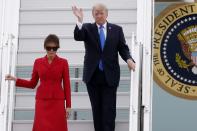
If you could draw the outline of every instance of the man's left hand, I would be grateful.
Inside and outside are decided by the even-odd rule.
[[[133,60],[132,59],[128,59],[127,61],[128,67],[129,69],[135,71],[135,64]]]

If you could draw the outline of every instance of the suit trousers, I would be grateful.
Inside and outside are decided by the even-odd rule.
[[[86,84],[90,100],[92,108],[92,112],[93,116],[94,124],[95,131],[115,131],[115,127],[116,109],[116,99],[117,87],[113,87],[109,86],[106,80],[106,77],[104,72],[99,70],[99,68],[97,68],[90,81]]]

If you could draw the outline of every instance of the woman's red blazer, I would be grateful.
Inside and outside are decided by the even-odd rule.
[[[34,63],[32,74],[32,76],[30,80],[27,80],[18,78],[16,82],[16,86],[30,88],[35,88],[37,84],[39,79],[40,79],[40,84],[37,89],[36,94],[36,99],[65,99],[66,101],[66,107],[71,107],[71,92],[70,87],[69,68],[68,63],[66,59],[61,58],[56,55],[51,64],[48,63],[48,61],[47,56],[40,58],[36,59]]]

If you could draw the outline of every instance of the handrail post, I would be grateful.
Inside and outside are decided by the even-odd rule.
[[[5,80],[5,76],[6,74],[10,74],[11,68],[10,68],[12,63],[11,62],[11,57],[17,56],[11,52],[12,50],[12,45],[13,35],[7,35],[7,39],[2,48],[2,65],[4,66],[1,66],[2,70],[1,75],[1,96],[0,113],[0,121],[2,125],[1,126],[1,131],[8,131],[8,127],[9,127],[11,123],[9,121],[9,115],[11,109],[9,108],[12,103],[13,105],[13,99],[11,102],[11,98],[13,98],[13,92],[11,91],[9,91],[9,82]],[[14,68],[16,67],[11,67]]]
[[[154,1],[152,0],[138,0],[137,3],[137,41],[141,42],[142,44],[142,82],[142,87],[141,94],[142,92],[141,116],[141,126],[142,124],[140,131],[151,131],[152,129],[152,58],[151,60],[152,56],[152,37],[153,17],[153,13]]]
[[[130,87],[130,108],[129,125],[129,131],[138,131],[139,111],[139,94],[140,78],[140,67],[141,63],[140,58],[140,42],[139,44],[136,40],[136,36],[134,32],[132,34],[131,40],[132,38],[131,47],[131,52],[132,56],[134,59],[136,63],[136,67],[135,72],[132,72],[131,70]]]
[[[11,81],[10,84],[9,90],[10,88],[9,97],[8,113],[8,131],[12,131],[12,122],[13,118],[14,106],[14,100],[15,82]],[[13,39],[15,39],[15,36],[12,34],[10,34],[11,44],[10,42],[11,53],[10,51],[11,55],[11,60],[9,65],[10,69],[10,73],[11,75],[15,75],[16,60],[17,52],[17,47],[16,43],[13,42]]]
[[[8,54],[9,50],[8,48],[9,44],[9,39],[7,35],[6,34],[7,38],[5,42],[4,40],[4,44],[2,48],[2,65],[4,65],[0,68],[2,68],[1,77],[2,81],[1,82],[1,121],[2,125],[1,127],[1,131],[7,131],[7,110],[8,94],[8,84],[5,80],[5,76],[6,74],[9,70],[8,66],[9,60],[9,52]]]
[[[1,62],[0,69],[1,67],[0,74],[1,79],[0,86],[0,131],[11,131],[12,125],[13,116],[14,94],[14,82],[7,83],[9,82],[5,80],[5,76],[6,74],[10,74],[14,75],[15,73],[16,61],[18,45],[18,30],[19,24],[18,26],[19,20],[19,19],[20,0],[1,0],[0,3],[0,58]],[[17,37],[15,38],[15,40],[13,36]],[[10,86],[9,88],[7,87]]]

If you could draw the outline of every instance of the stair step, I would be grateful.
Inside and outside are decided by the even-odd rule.
[[[88,8],[92,7],[95,3],[104,3],[106,4],[108,8],[121,8],[119,7],[126,8],[132,8],[136,9],[137,7],[137,0],[113,0],[113,2],[110,0],[101,0],[97,1],[93,0],[85,0],[81,1],[77,0],[55,0],[57,1],[51,0],[21,0],[21,8],[61,8],[70,7],[70,8],[74,5],[76,5],[83,8]]]
[[[45,36],[41,36],[35,35],[33,36],[19,36],[19,39],[28,39],[26,40],[31,39],[43,39],[41,40],[45,39]],[[59,38],[64,39],[72,39],[73,40],[74,39],[73,35],[69,36],[63,35],[61,36],[59,36]],[[125,35],[125,38],[130,39],[131,39],[131,36],[129,36]],[[79,40],[78,42],[80,42]]]
[[[66,24],[68,23],[28,23],[24,24],[20,24],[20,28],[19,33],[20,36],[33,36],[37,35],[40,36],[44,36],[46,37],[47,35],[52,33],[57,35],[60,36],[73,36],[73,32],[76,25],[76,23]],[[133,34],[131,33],[136,31],[136,24],[134,23],[116,23],[123,27],[124,34],[130,36]],[[73,40],[74,42],[74,39]]]
[[[49,23],[75,23],[76,25],[76,19],[74,15],[73,14],[71,7],[69,8],[21,8],[20,11],[21,11],[20,15],[21,19],[20,20],[20,24],[29,23],[46,23],[46,21]],[[136,18],[137,10],[132,8],[109,8],[108,10],[109,14],[108,21],[112,23],[126,23],[124,22],[131,23],[135,23],[136,25]],[[88,17],[92,15],[92,9],[91,7],[89,8],[84,9],[84,22],[88,22],[93,21],[93,19],[92,17]],[[133,16],[133,19],[128,19],[128,16]]]
[[[42,57],[46,55],[46,52],[42,51],[44,52],[19,52],[18,55],[18,59],[17,64],[20,65],[30,65],[34,63],[32,62],[34,62],[36,58],[38,58]],[[84,52],[60,52],[58,53],[57,51],[57,54],[61,57],[66,58],[68,60],[69,64],[74,65],[82,65],[84,60],[84,54],[85,56]],[[119,62],[120,64],[124,64],[126,62],[124,61],[120,58],[119,59],[120,60]]]
[[[93,122],[92,120],[69,120],[68,123],[68,130],[71,131],[94,131]],[[31,120],[14,120],[13,123],[13,131],[31,131],[32,129],[33,121]],[[128,131],[129,129],[129,121],[116,121],[116,129],[114,130],[119,131]]]
[[[19,38],[19,52],[26,51],[27,51],[31,52],[32,50],[35,51],[39,51],[44,49],[43,42],[44,44],[44,39],[46,38],[42,37],[44,38],[28,38],[28,39],[25,37],[21,37],[23,38]],[[72,51],[76,51],[80,49],[80,50],[84,50],[84,43],[82,42],[72,40],[75,38],[72,37],[68,38],[60,37],[60,49],[58,50],[63,51],[63,50]],[[126,38],[127,43],[131,43],[131,38]]]
[[[88,94],[87,92],[81,92],[75,93],[77,92],[72,92],[71,98],[72,102],[72,108],[79,108],[77,109],[85,108],[89,108],[91,107]],[[16,93],[16,97],[15,104],[16,107],[33,107],[35,104],[35,93]],[[129,109],[129,105],[130,95],[128,91],[128,93],[126,92],[118,92],[117,95],[117,106],[120,107],[128,107]]]
[[[73,81],[71,78],[71,91],[74,92],[87,92],[87,89],[85,84],[83,83],[85,82],[79,81]],[[130,80],[121,80],[119,84],[118,90],[116,91],[121,92],[129,92],[130,90]],[[17,93],[21,93],[34,92],[36,91],[37,87],[34,89],[30,89],[18,87],[17,86],[16,91]],[[77,88],[76,86],[77,84]],[[39,83],[38,84],[39,86]]]
[[[35,111],[33,107],[29,108],[16,107],[14,110],[15,114],[14,112],[14,120],[32,120],[34,119],[34,115]],[[91,108],[84,109],[80,109],[72,108],[71,115],[69,119],[70,120],[92,120],[92,112]],[[118,107],[117,110],[116,116],[116,120],[129,120],[129,108],[122,108]]]
[[[30,65],[18,65],[16,69],[16,73],[17,77],[27,78],[31,77],[32,69],[33,68],[32,65],[28,64]],[[83,66],[82,64],[78,65],[73,65],[69,63],[69,73],[71,78],[82,78],[83,72]],[[120,66],[120,79],[122,80],[124,80],[122,79],[127,80],[125,79],[130,80],[126,78],[130,78],[130,70],[129,70],[127,65],[125,63],[121,65]]]

